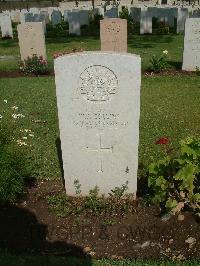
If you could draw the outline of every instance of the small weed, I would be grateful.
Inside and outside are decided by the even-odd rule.
[[[76,195],[80,195],[81,193],[81,185],[79,180],[77,179],[75,179],[74,182],[75,191]]]
[[[70,207],[69,200],[66,194],[64,193],[62,193],[58,195],[51,195],[47,196],[47,202],[50,206],[50,210],[56,214],[57,216],[62,218],[66,217],[71,213],[72,209]]]
[[[110,193],[110,196],[113,196],[117,198],[121,198],[124,194],[125,192],[128,188],[128,181],[126,181],[125,184],[124,184],[120,187],[116,187],[112,190],[110,191],[113,193]]]
[[[105,220],[103,224],[106,225],[111,226],[117,224],[117,221],[113,219],[109,219]]]

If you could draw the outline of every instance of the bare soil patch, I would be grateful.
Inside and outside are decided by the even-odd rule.
[[[78,215],[70,215],[65,218],[59,218],[50,210],[46,199],[48,195],[54,195],[63,192],[63,187],[62,182],[52,181],[42,181],[33,185],[28,189],[26,197],[20,202],[12,206],[4,206],[0,208],[0,248],[5,248],[12,252],[27,252],[44,254],[61,255],[89,256],[97,258],[109,257],[110,258],[158,258],[165,257],[175,259],[184,259],[200,256],[200,235],[199,224],[190,212],[184,212],[181,220],[176,216],[162,218],[159,207],[155,206],[146,206],[141,198],[137,199],[134,203],[134,209],[132,213],[127,215],[111,213],[112,214],[96,215],[89,212]]]

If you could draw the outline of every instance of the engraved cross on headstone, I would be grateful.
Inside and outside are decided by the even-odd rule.
[[[99,147],[96,149],[91,149],[87,146],[85,149],[86,151],[91,152],[97,152],[99,159],[98,158],[99,162],[99,169],[96,171],[99,173],[103,173],[103,166],[102,153],[105,152],[109,152],[113,153],[113,146],[109,147],[103,147],[102,144],[102,137],[99,133],[98,135],[99,139]]]

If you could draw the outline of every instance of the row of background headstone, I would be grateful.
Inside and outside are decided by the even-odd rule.
[[[7,36],[12,38],[13,36],[11,24],[11,20],[16,23],[33,22],[43,22],[44,28],[44,32],[46,28],[45,25],[51,21],[53,25],[59,24],[62,19],[62,14],[64,17],[64,21],[67,21],[69,24],[69,33],[72,34],[80,35],[80,27],[83,25],[89,25],[89,9],[82,9],[62,10],[63,12],[53,7],[51,7],[46,10],[42,9],[32,8],[29,12],[26,10],[20,10],[6,11],[0,14],[0,22],[2,34],[2,38]],[[175,19],[177,20],[177,27],[176,32],[181,34],[184,30],[185,20],[189,17],[200,17],[200,10],[197,9],[172,7],[129,7],[128,8],[131,15],[134,20],[140,24],[140,34],[152,34],[152,20],[154,17],[161,21],[165,21],[169,26],[174,27]],[[104,9],[101,7],[96,7],[93,12],[97,13],[107,18],[117,18],[121,10],[121,6],[117,7],[107,6],[107,9],[104,13]]]
[[[43,24],[42,22],[26,22],[18,25],[18,33],[20,49],[21,57],[22,60],[26,59],[29,55],[30,58],[34,53],[46,59],[46,55],[45,38]],[[100,30],[101,50],[104,51],[127,52],[127,20],[125,19],[113,18],[115,19],[107,19],[101,20],[100,26]],[[200,19],[196,18],[188,18],[186,21],[186,29],[184,41],[183,68],[183,70],[191,71],[195,71],[196,67],[200,68]]]

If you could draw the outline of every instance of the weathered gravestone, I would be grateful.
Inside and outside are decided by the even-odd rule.
[[[41,14],[26,13],[25,16],[25,22],[42,22],[44,31],[46,34],[46,26],[45,15]]]
[[[19,23],[20,21],[20,10],[12,10],[11,13],[11,20],[15,23]]]
[[[61,13],[59,10],[53,10],[53,12],[51,14],[51,21],[53,25],[57,25],[57,24],[61,23],[62,18]]]
[[[183,64],[182,69],[184,70],[191,71],[195,71],[197,67],[200,68],[200,19],[196,18],[190,18],[186,20],[185,28],[184,47],[183,60]]]
[[[43,23],[41,22],[28,22],[26,23],[20,24],[17,26],[19,42],[21,58],[23,60],[28,59],[26,58],[31,57],[35,54],[38,56],[42,56],[45,60],[46,59],[46,55],[45,38],[44,34]]]
[[[43,17],[44,15],[45,22],[47,25],[50,21],[48,11],[42,10],[44,11],[40,11],[40,13]]]
[[[178,9],[177,20],[177,27],[176,32],[179,33],[183,33],[185,29],[185,23],[187,18],[189,18],[189,12],[188,8],[180,8]]]
[[[73,11],[69,13],[68,16],[69,30],[69,34],[81,35],[80,34],[80,20],[79,11]]]
[[[146,8],[141,10],[140,19],[140,34],[152,34],[152,18],[148,10]]]
[[[9,15],[7,14],[1,14],[0,18],[0,22],[1,30],[2,38],[13,38],[13,33],[11,19]]]
[[[64,10],[64,21],[68,22],[68,16],[71,11],[72,10]]]
[[[104,51],[112,51],[123,52],[127,52],[127,20],[125,19],[114,18],[112,19],[105,19],[100,21],[100,32],[101,46],[101,50]]]
[[[55,60],[55,73],[58,113],[63,161],[66,192],[70,195],[75,195],[75,188],[74,183],[77,179],[81,186],[81,191],[82,195],[88,195],[89,191],[97,186],[100,193],[107,195],[116,187],[120,188],[125,184],[128,193],[136,193],[137,187],[138,152],[139,132],[140,98],[141,68],[141,61],[140,57],[132,54],[123,53],[95,52],[87,52],[70,55],[66,55]]]

